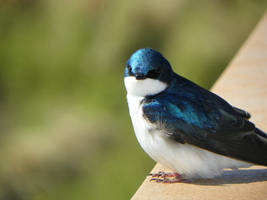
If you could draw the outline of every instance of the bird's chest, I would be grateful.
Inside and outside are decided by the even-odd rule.
[[[159,130],[156,129],[154,125],[149,122],[145,119],[144,119],[142,106],[141,103],[143,99],[143,97],[137,97],[129,95],[127,95],[127,99],[131,118],[135,134],[139,143],[146,153],[150,155],[154,160],[159,161],[162,159],[160,158],[165,156],[161,154],[160,146],[161,147],[166,144],[166,142]]]

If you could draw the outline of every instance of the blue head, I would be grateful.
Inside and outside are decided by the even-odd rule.
[[[168,61],[158,52],[150,48],[142,48],[144,49],[140,49],[133,53],[127,62],[124,74],[124,77],[134,76],[137,80],[142,80],[147,78],[160,80],[161,81],[167,83],[170,81],[171,73],[172,75],[172,70],[170,65]]]
[[[127,60],[126,67],[124,73],[124,80],[125,84],[128,94],[136,96],[142,96],[153,95],[165,90],[168,86],[172,79],[173,72],[169,63],[160,53],[152,49],[148,48],[144,48],[138,50],[132,54],[128,61]]]

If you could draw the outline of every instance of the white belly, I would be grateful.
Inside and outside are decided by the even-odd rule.
[[[143,97],[132,96],[128,94],[127,97],[129,108],[130,114],[136,137],[139,143],[144,150],[151,158],[165,166],[177,172],[182,175],[186,178],[211,178],[217,176],[221,174],[223,168],[232,168],[249,167],[250,164],[213,153],[189,144],[181,144],[170,139],[164,136],[164,134],[158,130],[154,129],[153,125],[146,121],[143,117],[143,112],[140,103],[143,99]]]

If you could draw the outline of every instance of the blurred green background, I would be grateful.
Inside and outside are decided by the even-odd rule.
[[[52,0],[1,0],[0,5],[0,156],[0,200],[44,200],[129,199],[134,193],[154,164],[152,160],[142,151],[135,138],[128,114],[123,78],[124,65],[130,55],[138,48],[151,47],[161,52],[171,62],[175,71],[208,89],[227,65],[255,26],[267,7],[267,2],[263,0],[207,0],[199,1],[185,0],[147,1],[113,0],[78,0],[74,1]]]

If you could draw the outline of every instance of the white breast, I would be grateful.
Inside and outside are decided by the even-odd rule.
[[[195,178],[199,177],[206,178],[211,178],[221,174],[223,168],[233,168],[246,167],[250,166],[250,164],[222,156],[199,148],[188,144],[181,144],[174,141],[164,136],[164,133],[158,130],[150,123],[143,118],[143,113],[142,108],[140,104],[144,97],[136,95],[136,93],[128,91],[129,86],[127,90],[127,98],[129,109],[130,114],[136,137],[139,143],[144,150],[151,158],[165,166],[181,174],[186,178]]]

